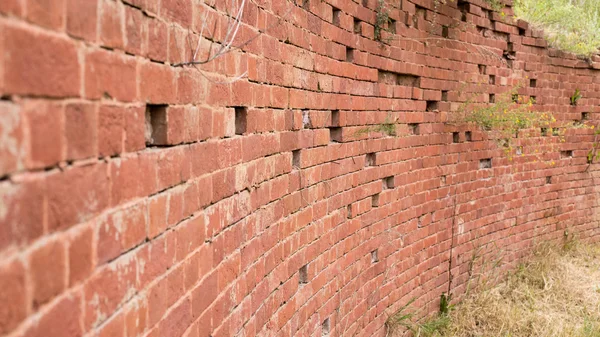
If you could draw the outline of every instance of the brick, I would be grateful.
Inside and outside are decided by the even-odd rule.
[[[124,151],[129,152],[141,150],[146,147],[146,141],[145,136],[146,130],[145,107],[130,107],[125,110],[124,120],[125,136],[124,145]]]
[[[121,2],[119,2],[108,0],[99,0],[100,4],[99,18],[100,24],[99,23],[100,31],[100,41],[103,45],[114,48],[121,49],[124,47],[124,29],[123,25],[124,21],[124,7]]]
[[[80,92],[80,64],[75,46],[72,42],[54,35],[43,33],[39,33],[19,27],[5,26],[4,31],[5,39],[4,43],[5,53],[4,57],[5,67],[4,80],[6,92],[15,94],[49,96],[56,97],[71,97],[78,96]]]
[[[98,163],[93,165],[79,166],[67,169],[61,172],[55,172],[47,177],[48,219],[48,230],[51,232],[61,229],[67,228],[77,223],[86,221],[96,215],[107,207],[109,199],[109,195],[107,187],[109,183],[106,164]]]
[[[44,207],[46,186],[42,175],[28,175],[21,178],[19,182],[13,183],[7,181],[0,184],[0,204],[4,205],[6,211],[0,213],[0,251],[12,244],[21,244],[28,243],[38,238],[44,233],[45,218]]]
[[[84,335],[81,325],[81,297],[77,294],[70,294],[63,297],[57,302],[37,320],[32,321],[23,334],[24,337],[75,337]]]
[[[20,261],[16,261],[7,262],[0,266],[0,301],[3,305],[0,311],[0,332],[4,335],[16,328],[21,321],[26,317],[29,307],[26,302],[26,291],[25,270]]]
[[[145,55],[152,60],[161,62],[166,61],[167,57],[167,52],[168,30],[167,25],[163,22],[156,19],[151,19],[147,22],[148,26],[148,36],[147,41],[145,44]]]
[[[148,237],[153,238],[162,233],[167,227],[167,212],[168,194],[164,193],[149,199],[149,216]]]
[[[69,241],[69,246],[68,250],[69,254],[69,285],[72,286],[86,279],[94,269],[93,244],[93,234],[91,226],[87,226],[73,234]]]
[[[146,237],[146,222],[147,207],[145,202],[127,208],[119,210],[109,215],[98,223],[98,240],[97,253],[98,263],[101,264],[113,259],[141,243]]]
[[[63,159],[63,138],[64,112],[62,106],[58,106],[47,101],[35,100],[37,101],[26,101],[23,107],[23,114],[26,119],[27,126],[31,137],[29,142],[28,159],[28,166],[35,168],[52,166]]]
[[[32,22],[41,26],[55,30],[63,30],[66,14],[66,0],[27,0],[27,19]]]
[[[154,63],[144,63],[140,65],[140,75],[139,92],[142,100],[156,104],[170,103],[176,99],[176,93],[174,75],[172,68]]]
[[[23,116],[19,105],[8,102],[0,102],[0,134],[0,159],[0,177],[6,174],[23,168],[26,155],[23,136]]]
[[[68,34],[91,42],[95,42],[97,38],[97,24],[98,6],[99,2],[96,0],[85,1],[75,0],[67,0],[66,29]]]
[[[147,21],[144,17],[144,15],[139,9],[126,6],[125,9],[125,47],[126,52],[136,55],[142,55],[145,46],[144,45],[148,30]]]
[[[96,270],[94,274],[84,285],[84,298],[85,314],[84,325],[86,329],[98,326],[106,320],[109,314],[113,313],[118,306],[132,298],[136,288],[136,283],[137,265],[135,259],[120,259],[115,261],[103,268]]]
[[[5,0],[7,1],[2,1],[0,4],[0,13],[9,14],[14,15],[20,17],[23,15],[24,7],[24,2],[21,0]]]
[[[188,27],[191,25],[192,17],[192,7],[191,9],[192,2],[185,0],[165,0],[161,2],[161,16],[163,16],[166,21],[179,23],[182,27]]]
[[[192,320],[191,311],[191,302],[189,298],[187,298],[173,308],[161,322],[159,326],[159,336],[182,336],[187,327],[191,324]]]
[[[65,288],[67,283],[66,276],[66,264],[65,247],[61,241],[55,240],[56,241],[46,243],[32,252],[29,257],[29,265],[31,276],[30,276],[33,287],[33,294],[32,299],[34,307],[38,307],[47,302],[62,292]]]
[[[96,107],[92,104],[83,102],[79,103],[71,103],[65,106],[65,125],[66,159],[79,159],[92,157],[96,157],[98,152],[97,133],[97,118]]]
[[[102,105],[99,109],[98,114],[98,148],[100,156],[109,156],[121,153],[123,150],[123,140],[124,136],[123,131],[123,126],[124,108],[117,106]]]
[[[85,96],[91,99],[108,98],[126,102],[133,101],[136,97],[136,78],[136,62],[134,58],[117,54],[106,50],[95,50],[86,54],[85,77]]]

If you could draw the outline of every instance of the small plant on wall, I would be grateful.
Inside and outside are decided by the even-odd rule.
[[[508,158],[512,161],[515,155],[522,156],[527,152],[542,161],[547,153],[557,151],[560,144],[565,142],[565,132],[570,129],[583,128],[594,129],[594,126],[587,123],[558,121],[551,112],[536,110],[535,105],[535,100],[518,94],[521,85],[520,84],[503,93],[498,95],[488,104],[477,103],[476,98],[482,96],[481,92],[472,93],[460,107],[451,116],[450,123],[454,124],[471,123],[477,126],[488,134],[502,149]],[[527,138],[539,138],[533,142],[522,142]],[[525,149],[520,145],[524,143],[528,144],[529,149]],[[549,164],[554,166],[555,161],[549,160]],[[595,150],[592,159],[596,157]]]

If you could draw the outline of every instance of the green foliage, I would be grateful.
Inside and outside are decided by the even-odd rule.
[[[529,22],[532,26],[543,30],[545,35],[551,46],[567,51],[582,55],[588,56],[597,52],[600,47],[600,1],[596,0],[515,0],[514,5],[516,16],[519,18]]]
[[[444,293],[443,292],[440,298],[440,308],[439,310],[441,314],[447,314],[450,312],[451,308],[452,307],[450,303],[451,299],[451,294],[447,295]]]
[[[384,134],[388,136],[396,136],[396,120],[392,120],[389,115],[388,115],[382,123],[362,128],[358,130],[354,133],[354,137],[358,137],[362,136],[366,134],[375,133],[380,133]]]
[[[581,93],[579,89],[576,89],[574,93],[570,98],[571,105],[575,106],[577,103],[582,97]]]
[[[379,0],[376,10],[376,21],[374,27],[374,38],[377,42],[382,40],[382,31],[385,30],[385,25],[389,23],[390,19],[389,16],[389,12],[385,6],[384,0]]]

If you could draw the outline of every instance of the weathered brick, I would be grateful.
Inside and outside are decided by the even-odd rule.
[[[85,74],[85,89],[86,97],[93,99],[106,98],[113,98],[120,101],[133,101],[136,96],[136,62],[134,58],[99,49],[91,51],[86,55]]]
[[[66,0],[27,0],[27,19],[33,23],[55,30],[62,30],[64,25],[66,13]]]
[[[96,106],[92,104],[83,102],[79,103],[71,103],[65,106],[65,125],[66,159],[79,159],[92,157],[96,157],[98,152],[97,121],[97,117]]]
[[[33,289],[33,295],[32,299],[34,307],[38,307],[47,302],[62,292],[65,288],[67,283],[66,276],[66,257],[64,244],[60,241],[54,240],[43,245],[32,252],[29,257],[29,267],[31,271],[30,277],[32,281]]]
[[[66,29],[68,34],[91,42],[95,42],[97,37],[97,19],[99,3],[97,0],[84,1],[74,0],[67,0]]]
[[[6,262],[0,266],[0,301],[3,303],[3,307],[0,311],[0,333],[6,334],[16,328],[20,322],[24,320],[28,312],[29,307],[26,302],[26,287],[25,270],[21,262],[15,260]]]
[[[4,61],[5,65],[4,78],[5,91],[9,93],[29,95],[60,97],[71,97],[80,95],[80,63],[74,43],[64,38],[49,34],[39,32],[21,27],[4,26]]]

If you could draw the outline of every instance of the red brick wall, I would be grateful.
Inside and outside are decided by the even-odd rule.
[[[396,0],[390,12],[397,34],[384,44],[373,40],[376,0],[249,0],[236,44],[251,38],[259,29],[267,32],[240,49],[198,68],[172,66],[188,60],[205,14],[218,27],[213,40],[223,40],[227,2],[218,0],[108,0],[0,0],[0,335],[12,336],[320,336],[327,320],[331,335],[383,336],[386,317],[415,296],[417,306],[433,312],[441,293],[450,289],[459,295],[468,277],[470,257],[482,247],[489,261],[500,252],[509,265],[528,251],[535,241],[561,240],[565,229],[584,238],[599,238],[596,164],[587,169],[586,155],[593,139],[589,130],[574,130],[561,144],[556,136],[543,138],[564,150],[573,150],[573,157],[561,158],[558,150],[548,155],[558,163],[553,167],[528,155],[511,161],[478,129],[446,124],[448,112],[459,108],[464,83],[482,83],[487,93],[500,93],[527,76],[537,82],[522,89],[522,95],[535,95],[539,106],[564,120],[578,120],[584,112],[593,120],[600,111],[599,58],[588,62],[545,48],[544,40],[525,26],[506,23],[483,7],[481,1],[440,6],[436,15],[433,0]],[[396,121],[396,137],[355,132],[388,120]],[[577,87],[584,94],[577,107],[569,106],[569,97]],[[480,159],[492,158],[492,169],[479,169]],[[232,84],[226,81],[246,71],[248,76]],[[154,127],[147,135],[147,118]]]

